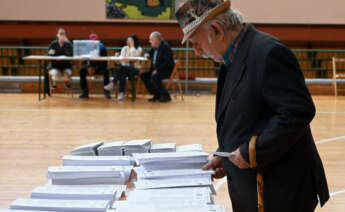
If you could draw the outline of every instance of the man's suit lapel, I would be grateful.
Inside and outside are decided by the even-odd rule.
[[[221,92],[219,101],[217,106],[216,115],[216,120],[218,121],[222,114],[225,110],[233,94],[233,92],[239,84],[246,70],[246,59],[248,55],[249,48],[252,40],[250,37],[254,35],[253,31],[253,27],[249,24],[244,36],[240,42],[238,47],[238,51],[234,58],[234,60],[230,68],[227,69],[228,72],[225,79],[222,91]]]

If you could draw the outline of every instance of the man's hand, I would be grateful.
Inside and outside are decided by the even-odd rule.
[[[55,50],[54,49],[50,49],[48,52],[49,55],[55,55]]]
[[[242,156],[240,152],[239,147],[238,149],[231,153],[230,157],[229,158],[230,161],[239,168],[243,169],[248,168],[250,167],[248,163],[246,161]]]
[[[157,70],[153,70],[152,75],[153,75],[157,74]]]
[[[202,167],[203,170],[207,170],[211,169],[215,171],[215,174],[213,176],[214,178],[219,179],[225,177],[226,175],[222,158],[218,156],[215,156],[213,159]]]

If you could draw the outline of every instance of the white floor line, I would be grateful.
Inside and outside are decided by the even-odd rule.
[[[227,183],[227,177],[225,177],[221,179],[216,183],[215,188],[216,192],[226,181]]]
[[[330,193],[330,196],[334,196],[340,194],[345,193],[345,189],[342,190]]]
[[[320,144],[329,142],[339,140],[345,139],[345,136],[338,136],[340,137],[335,137],[321,140],[316,142],[316,144]]]

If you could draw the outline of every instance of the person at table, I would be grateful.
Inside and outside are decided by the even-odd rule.
[[[141,74],[141,78],[145,85],[149,93],[153,95],[153,97],[147,101],[153,102],[157,101],[164,102],[168,102],[172,100],[169,94],[162,81],[164,79],[168,79],[172,72],[175,65],[174,59],[173,57],[173,53],[170,46],[164,39],[160,32],[155,31],[150,34],[149,40],[152,47],[148,54],[144,55],[151,59],[151,66],[149,72],[145,72]]]
[[[81,93],[80,98],[89,98],[89,92],[88,88],[87,79],[86,80],[87,75],[91,75],[91,76],[96,74],[99,75],[103,75],[104,83],[106,86],[109,82],[109,71],[107,67],[107,61],[84,61],[82,64],[80,71],[80,84],[82,92]],[[107,52],[103,44],[104,43],[100,43],[100,56],[105,57],[103,56],[107,56]],[[99,36],[95,33],[91,33],[89,36],[89,40],[99,40]],[[104,95],[106,99],[110,99],[111,98],[110,91],[106,90],[104,90]]]
[[[48,48],[47,52],[49,56],[73,56],[73,47],[71,43],[67,37],[65,29],[61,28],[60,27],[57,31],[56,40],[52,41]],[[69,88],[71,87],[72,65],[71,61],[52,61],[49,67],[48,68],[49,75],[51,76],[52,82],[52,88],[56,88],[56,80],[58,80],[63,74],[65,85],[65,86]]]
[[[113,82],[110,83],[103,88],[106,90],[111,90],[117,82],[119,80],[120,84],[118,99],[120,101],[124,99],[125,90],[126,88],[126,78],[129,77],[134,77],[135,75],[139,75],[139,70],[141,67],[140,61],[132,62],[130,62],[125,60],[121,62],[121,65],[117,72],[115,73]],[[120,57],[140,57],[142,54],[142,49],[139,45],[139,41],[138,37],[134,34],[132,34],[128,36],[127,41],[127,45],[122,48],[121,52]]]

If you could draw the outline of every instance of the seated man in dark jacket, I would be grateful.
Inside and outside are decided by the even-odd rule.
[[[71,43],[68,38],[67,38],[65,29],[61,28],[59,28],[57,32],[57,39],[53,41],[52,42],[49,46],[48,49],[47,54],[51,56],[73,56],[73,47]],[[48,68],[52,81],[52,87],[56,89],[56,85],[55,81],[63,75],[66,87],[70,88],[71,86],[72,67],[72,63],[69,61],[52,61],[50,66]]]
[[[150,41],[152,48],[148,54],[145,55],[151,59],[151,67],[149,72],[145,72],[141,74],[141,78],[150,94],[154,97],[148,100],[152,102],[156,101],[165,102],[171,101],[170,95],[162,82],[163,79],[168,79],[170,76],[175,65],[171,48],[167,42],[163,39],[162,35],[158,32],[152,32],[150,36]]]
[[[107,68],[107,61],[84,61],[80,70],[80,84],[82,91],[80,98],[88,98],[88,93],[89,95],[87,80],[86,81],[87,74],[91,75],[98,74],[103,74],[104,76],[104,85],[107,85],[109,82],[109,71]],[[103,44],[101,42],[100,44],[100,56],[107,56],[107,52]],[[99,36],[93,33],[89,35],[89,39],[92,40],[98,40]],[[111,98],[110,93],[110,91],[104,90],[104,92],[105,98],[109,99]]]

